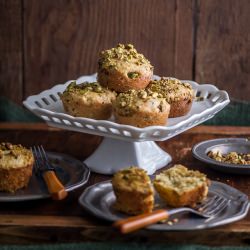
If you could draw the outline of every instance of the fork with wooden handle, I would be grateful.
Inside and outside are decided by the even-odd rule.
[[[32,149],[35,159],[35,168],[41,173],[46,184],[48,190],[51,195],[52,199],[56,200],[60,200],[64,199],[67,195],[68,194],[63,185],[57,177],[55,171],[54,167],[50,166],[49,160],[45,151],[42,146],[39,146],[35,147],[35,145]]]
[[[228,200],[224,197],[218,196],[216,195],[208,199],[203,203],[195,208],[195,209],[187,207],[183,207],[169,210],[163,209],[158,209],[152,212],[138,215],[119,220],[113,224],[113,227],[118,228],[121,233],[129,233],[139,229],[153,224],[163,220],[167,220],[170,216],[178,213],[189,212],[197,215],[204,218],[209,218],[213,217],[217,215],[229,204],[230,200]]]

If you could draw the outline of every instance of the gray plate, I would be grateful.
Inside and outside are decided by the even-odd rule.
[[[55,168],[57,176],[62,183],[65,187],[68,192],[80,187],[85,184],[88,180],[90,172],[87,166],[80,161],[74,158],[64,154],[51,152],[47,152],[48,157],[51,163]],[[47,190],[46,186],[41,175],[36,175],[34,170],[33,173],[28,186],[29,187],[21,189],[14,193],[0,192],[0,202],[9,202],[20,201],[41,199],[51,197]]]
[[[204,141],[195,145],[192,150],[193,156],[199,160],[209,164],[210,167],[216,170],[229,173],[238,174],[250,174],[250,165],[246,165],[232,164],[219,162],[207,156],[207,153],[212,150],[218,150],[222,152],[224,154],[234,151],[240,153],[249,153],[250,151],[250,142],[248,139],[244,138],[220,138],[222,139],[217,139]]]
[[[234,222],[241,219],[247,215],[249,207],[249,203],[247,195],[244,194],[236,189],[229,186],[225,184],[218,182],[212,181],[209,191],[208,197],[212,196],[217,195],[225,197],[229,202],[227,207],[219,214],[215,217],[207,219],[201,218],[197,216],[187,213],[183,214],[174,215],[170,220],[174,217],[179,219],[178,223],[175,223],[171,226],[165,223],[151,225],[146,229],[157,230],[171,230],[169,231],[191,230],[209,228]],[[79,198],[79,202],[82,207],[94,215],[98,217],[112,222],[126,217],[126,215],[120,213],[113,209],[113,205],[115,201],[115,196],[113,192],[112,185],[110,181],[101,182],[87,188]],[[156,195],[155,199],[157,204],[159,204],[159,208],[164,208],[168,209]]]

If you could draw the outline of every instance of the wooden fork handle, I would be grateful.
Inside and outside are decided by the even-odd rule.
[[[167,211],[162,209],[158,209],[160,210],[156,210],[150,213],[147,213],[131,217],[123,219],[118,221],[113,224],[114,227],[119,229],[121,233],[122,233],[126,234],[147,226],[168,218],[169,216]]]
[[[56,200],[60,200],[64,199],[67,195],[68,194],[61,182],[58,179],[54,171],[46,171],[43,173],[43,177],[47,185],[48,190],[51,195],[52,199]]]

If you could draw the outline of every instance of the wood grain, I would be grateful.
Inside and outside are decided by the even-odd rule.
[[[224,0],[218,1],[214,0],[206,1],[199,0],[198,2],[197,37],[195,78],[198,82],[215,83],[219,88],[227,90],[230,96],[234,98],[249,100],[250,87],[249,83],[250,79],[250,38],[249,33],[250,13],[250,1],[246,0],[235,1],[233,0]]]
[[[16,0],[0,0],[0,58],[0,96],[2,95],[10,99],[15,102],[20,103],[23,98],[23,53],[22,20],[22,1]]]
[[[193,75],[193,61],[194,45],[193,47],[195,36],[194,38],[194,34],[193,13],[194,0],[176,0],[176,5],[175,28],[175,69],[174,76],[179,79],[187,80],[193,78],[192,73]]]
[[[125,236],[118,233],[118,231],[112,228],[110,223],[106,222],[95,217],[86,212],[78,203],[78,198],[86,187],[98,182],[110,179],[112,177],[93,173],[87,185],[69,193],[68,197],[61,201],[56,201],[49,199],[22,202],[18,202],[18,206],[13,206],[13,203],[1,203],[0,210],[0,244],[47,243],[70,242],[97,241],[122,241],[128,242],[132,241],[154,243],[173,243],[219,245],[248,245],[250,242],[250,214],[242,220],[232,224],[212,229],[199,231],[199,237],[197,237],[197,231],[189,232],[162,232],[146,230],[141,230]],[[185,132],[166,141],[158,142],[159,146],[173,157],[173,161],[168,167],[175,163],[179,163],[187,166],[192,169],[197,169],[207,174],[208,178],[212,180],[216,180],[230,185],[242,191],[250,196],[250,188],[249,184],[250,176],[242,175],[236,175],[222,173],[212,170],[205,164],[200,162],[192,157],[191,150],[194,144],[207,139],[227,137],[250,137],[250,131],[248,127],[232,127],[198,126]],[[30,146],[34,144],[42,144],[47,150],[66,153],[71,155],[81,160],[85,159],[88,155],[96,149],[102,139],[97,136],[51,128],[44,124],[24,124],[2,123],[0,126],[0,141],[9,141],[15,143],[20,143],[26,146]]]
[[[124,0],[118,1],[114,0],[70,1],[65,0],[53,1],[48,0],[42,1],[30,0],[25,2],[24,22],[25,42],[25,96],[33,94],[52,86],[70,79],[74,79],[80,75],[89,74],[96,72],[98,54],[101,50],[113,47],[119,42],[124,43],[133,43],[139,51],[145,55],[152,63],[155,67],[155,74],[173,75],[175,71],[174,69],[175,27],[175,0],[163,1],[165,0]]]

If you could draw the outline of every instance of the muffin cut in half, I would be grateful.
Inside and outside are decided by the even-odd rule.
[[[155,80],[151,81],[149,85],[147,86],[147,90],[149,93],[153,92],[157,92],[160,96],[166,99],[166,100],[170,105],[170,112],[169,117],[172,118],[182,116],[187,114],[190,110],[191,109],[194,98],[194,92],[191,85],[188,83],[184,83],[177,79],[173,78],[162,78],[159,80]]]
[[[96,119],[107,119],[111,116],[112,110],[112,101],[115,99],[116,93],[108,89],[103,87],[97,82],[92,83],[85,82],[77,85],[75,81],[70,83],[64,92],[60,96],[66,113],[67,113],[73,116],[80,117],[84,117]]]
[[[129,44],[126,45],[122,44],[118,44],[117,47],[107,50],[102,51],[99,58],[98,63],[98,81],[101,85],[109,88],[118,92],[125,92],[131,89],[142,89],[146,87],[150,81],[153,75],[153,67],[147,59],[141,54],[137,52],[133,45]]]
[[[24,187],[27,187],[30,179],[32,175],[32,171],[34,162],[34,158],[32,152],[21,145],[14,145],[10,143],[6,143],[2,142],[4,143],[0,143],[0,191],[14,192]]]
[[[116,197],[116,201],[114,205],[114,208],[120,211],[125,213],[134,215],[149,212],[151,212],[154,206],[154,194],[152,185],[150,179],[146,173],[146,171],[138,167],[132,166],[119,171],[112,177],[112,184],[114,192]]]
[[[120,123],[134,126],[139,127],[144,127],[158,125],[166,125],[170,109],[170,105],[166,101],[164,98],[159,98],[157,93],[148,94],[145,90],[131,90],[127,92],[119,94],[113,104],[114,115],[116,122]]]
[[[202,202],[206,198],[208,193],[208,189],[210,182],[206,177],[206,175],[197,171],[189,170],[182,165],[174,165],[173,167],[160,173],[161,174],[157,175],[153,183],[156,190],[160,196],[169,206],[176,207],[188,206],[193,207],[198,203]]]

